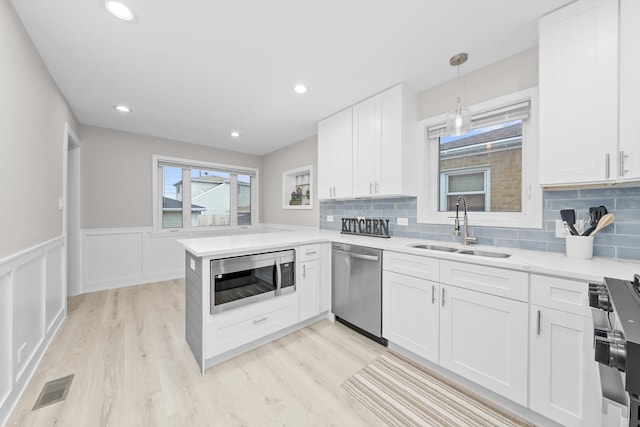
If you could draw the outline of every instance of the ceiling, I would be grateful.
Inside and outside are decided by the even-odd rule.
[[[288,0],[226,0],[122,0],[137,14],[134,22],[120,21],[106,11],[103,0],[11,0],[57,84],[81,123],[259,155],[263,155],[316,134],[317,121],[399,82],[406,82],[415,92],[430,88],[457,77],[457,70],[447,62],[454,53],[469,52],[469,61],[460,69],[464,74],[537,45],[537,20],[541,16],[571,1],[567,0],[334,0],[312,1]],[[302,81],[310,89],[304,96],[293,93],[292,87]],[[124,102],[134,110],[129,114],[117,113],[112,106]],[[238,139],[228,135],[233,129],[242,133]]]

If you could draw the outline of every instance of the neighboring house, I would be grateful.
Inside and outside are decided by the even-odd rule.
[[[169,198],[163,196],[163,203],[162,228],[178,228],[182,227],[182,201]],[[199,215],[206,209],[205,207],[192,204],[191,207],[191,221],[197,223]]]
[[[230,183],[229,178],[212,175],[206,175],[191,178],[192,226],[207,226],[230,225]],[[251,194],[250,184],[246,182],[238,181],[238,225],[250,224]],[[178,199],[182,199],[182,181],[178,181],[174,185],[176,188],[176,194]],[[202,209],[197,210],[193,208],[195,205]]]
[[[469,203],[469,210],[501,212],[517,212],[521,211],[522,183],[522,125],[520,121],[509,126],[453,140],[440,145],[440,210],[454,210],[457,197],[464,194]]]

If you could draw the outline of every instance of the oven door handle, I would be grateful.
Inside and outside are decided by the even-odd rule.
[[[275,296],[276,295],[277,296],[281,295],[282,275],[281,271],[280,258],[277,258],[275,261],[276,286]]]

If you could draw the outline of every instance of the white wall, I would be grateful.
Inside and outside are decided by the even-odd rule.
[[[461,96],[464,105],[471,105],[515,92],[538,85],[538,48],[536,47],[522,52],[468,74],[462,74],[465,65],[461,66],[461,83],[456,79],[430,89],[418,93],[418,121],[453,110],[455,106],[457,96]]]
[[[81,229],[110,228],[151,227],[153,219],[152,212],[152,158],[153,154],[239,166],[261,168],[262,157],[171,140],[82,125],[80,132],[80,138],[82,142],[80,179],[81,183]]]
[[[2,207],[0,211],[0,223],[2,227],[2,237],[0,241],[0,259],[48,240],[62,235],[63,212],[58,210],[58,199],[63,193],[63,150],[65,122],[69,122],[74,131],[78,129],[76,120],[41,59],[9,1],[1,1],[0,6],[0,92],[2,99],[0,103],[0,156],[2,163],[0,170],[0,181],[2,185]]]
[[[262,161],[263,169],[261,180],[261,207],[262,221],[266,223],[302,226],[317,227],[319,223],[319,213],[317,197],[317,135],[288,146],[264,156]],[[282,208],[282,172],[308,165],[313,165],[313,184],[311,190],[311,196],[313,208],[308,210],[290,210]]]
[[[2,97],[0,104],[0,142],[2,163],[0,177],[3,187],[0,220],[2,231],[0,242],[0,425],[4,424],[10,412],[26,386],[39,361],[66,314],[65,237],[63,233],[63,211],[58,209],[58,199],[64,194],[63,161],[66,149],[65,123],[69,123],[73,131],[78,129],[77,121],[41,59],[9,1],[1,1],[0,6],[0,93]]]

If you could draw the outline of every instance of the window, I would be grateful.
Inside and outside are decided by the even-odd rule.
[[[449,224],[451,213],[455,211],[458,200],[463,196],[467,204],[467,210],[475,213],[470,219],[472,225],[539,228],[542,224],[542,192],[537,182],[538,157],[537,150],[537,126],[536,101],[537,89],[533,88],[470,107],[472,114],[472,128],[466,135],[452,136],[447,134],[444,115],[428,119],[420,123],[425,132],[425,143],[424,170],[429,171],[423,178],[425,189],[418,199],[418,222],[426,223]]]
[[[257,170],[188,160],[154,156],[154,167],[156,171],[154,182],[154,226],[157,231],[186,229],[201,230],[223,227],[245,226],[257,223]]]
[[[282,179],[283,188],[282,189],[282,209],[313,209],[313,202],[311,193],[312,185],[313,168],[310,164],[305,166],[283,172]]]
[[[490,199],[489,182],[490,168],[478,169],[469,169],[443,170],[441,167],[440,186],[440,211],[454,211],[459,197],[464,195],[466,200],[469,211],[490,211]]]

